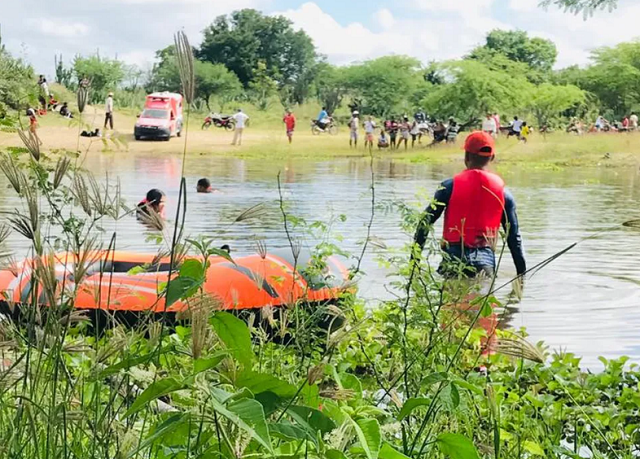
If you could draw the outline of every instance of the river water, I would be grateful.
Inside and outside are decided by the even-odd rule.
[[[621,227],[620,222],[639,217],[640,175],[635,168],[615,169],[596,168],[556,171],[509,168],[500,171],[515,196],[529,266],[536,264],[573,243],[595,235],[526,280],[523,298],[510,317],[510,325],[517,328],[525,326],[533,341],[543,340],[552,349],[572,352],[583,357],[583,366],[599,368],[598,356],[609,358],[627,355],[640,362],[640,231]],[[277,173],[281,173],[282,188],[288,212],[307,221],[332,221],[331,233],[345,238],[338,244],[356,254],[365,238],[371,203],[369,162],[363,159],[269,161],[199,156],[189,158],[185,168],[188,190],[187,234],[212,236],[221,244],[230,243],[235,255],[254,251],[256,237],[265,239],[270,249],[289,246],[282,226],[278,200]],[[376,201],[383,208],[377,209],[371,235],[391,249],[409,242],[410,235],[400,229],[400,217],[388,204],[397,200],[411,204],[425,203],[441,181],[457,171],[462,165],[437,166],[380,160],[374,163]],[[182,165],[179,156],[118,153],[93,154],[84,162],[86,167],[99,177],[120,177],[124,197],[131,206],[141,200],[148,189],[158,187],[167,193],[167,216],[174,216]],[[388,272],[377,264],[376,256],[385,254],[378,242],[362,261],[366,277],[360,284],[360,294],[374,305],[377,300],[387,297]],[[146,240],[150,233],[131,217],[117,222],[118,248],[124,250],[156,251],[156,246]],[[0,177],[0,212],[22,206]],[[260,218],[232,224],[233,220],[246,208],[263,202],[266,212]],[[202,195],[194,192],[197,178],[207,176],[221,193]],[[507,280],[516,274],[508,254],[500,272],[500,280]],[[19,254],[28,244],[12,234],[10,245]],[[302,243],[311,247],[316,243],[307,235]]]

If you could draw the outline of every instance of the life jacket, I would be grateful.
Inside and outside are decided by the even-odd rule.
[[[444,240],[451,244],[459,244],[463,242],[466,247],[475,248],[493,246],[493,241],[497,237],[504,211],[504,181],[498,176],[485,170],[471,169],[462,172],[454,177],[452,195],[445,211],[443,235]]]

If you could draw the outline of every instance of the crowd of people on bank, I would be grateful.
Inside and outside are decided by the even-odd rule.
[[[635,112],[631,112],[629,115],[625,115],[621,120],[614,120],[610,121],[600,114],[593,123],[587,125],[581,120],[577,118],[573,118],[567,127],[565,132],[580,135],[587,133],[610,132],[630,132],[638,130],[638,117]]]

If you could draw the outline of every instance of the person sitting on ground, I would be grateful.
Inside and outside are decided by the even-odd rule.
[[[638,127],[638,116],[634,113],[636,112],[631,112],[631,114],[629,118],[630,124],[630,130],[636,130]]]
[[[150,215],[150,208],[162,218],[165,218],[165,194],[160,190],[155,188],[148,191],[145,198],[137,205],[136,214],[139,219]]]
[[[468,136],[464,144],[466,170],[452,178],[444,181],[436,192],[433,200],[426,209],[416,231],[414,240],[421,252],[426,242],[429,231],[444,212],[443,238],[445,242],[443,246],[444,258],[439,270],[443,275],[451,277],[455,276],[460,272],[450,262],[461,263],[465,266],[463,275],[473,277],[481,273],[493,275],[496,269],[496,260],[495,249],[501,225],[507,234],[507,245],[511,253],[518,275],[523,275],[526,271],[526,263],[518,223],[515,200],[500,177],[488,171],[490,163],[495,159],[495,139],[487,133],[476,130]]]
[[[47,109],[49,110],[53,110],[55,111],[58,105],[58,101],[54,98],[54,94],[52,93],[50,93],[49,98],[47,105]]]
[[[523,121],[519,139],[525,143],[527,143],[529,134],[530,134],[530,128],[527,124],[526,121]]]
[[[385,130],[380,130],[380,135],[378,139],[378,149],[385,149],[389,147],[389,141],[387,136]]]
[[[80,135],[82,137],[101,137],[100,131],[99,128],[97,128],[93,131],[89,131],[83,130]]]
[[[64,102],[61,107],[59,112],[61,116],[68,118],[73,118],[73,116],[68,107],[68,103],[66,102]]]

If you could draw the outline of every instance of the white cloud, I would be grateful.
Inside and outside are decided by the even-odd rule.
[[[397,23],[391,11],[386,8],[382,8],[374,14],[374,18],[380,27],[384,29],[390,29]]]
[[[637,19],[640,15],[640,3],[621,0],[619,8],[610,13],[606,11],[597,12],[594,16],[585,20],[582,15],[573,15],[554,8],[542,9],[537,7],[538,0],[511,0],[508,7],[514,18],[513,24],[525,30],[529,30],[531,35],[540,36],[554,41],[558,49],[558,58],[557,67],[562,67],[574,64],[588,64],[589,53],[592,49],[603,46],[612,46],[620,42],[632,40],[640,34],[637,27]]]
[[[480,12],[485,13],[489,11],[495,0],[413,0],[413,4],[415,8],[422,10],[440,12],[452,12],[466,17],[477,16]]]
[[[356,22],[343,26],[330,15],[322,10],[316,3],[307,2],[295,10],[288,10],[280,14],[290,19],[295,26],[306,31],[313,39],[320,53],[327,55],[331,61],[342,64],[388,54],[415,54],[415,47],[413,42],[409,41],[404,33],[386,31],[379,33],[375,33],[360,23]]]
[[[64,38],[76,38],[86,36],[89,31],[89,26],[80,22],[68,22],[63,19],[51,18],[39,18],[28,20],[28,24],[36,29],[44,35],[51,37]]]
[[[416,57],[426,62],[436,59],[447,59],[459,57],[481,42],[488,31],[496,27],[505,28],[510,26],[487,16],[482,16],[482,20],[478,22],[478,16],[471,17],[452,8],[444,15],[431,13],[427,15],[413,14],[411,18],[397,18],[388,9],[382,9],[373,14],[374,22],[383,30],[377,32],[356,21],[345,25],[341,24],[314,2],[308,2],[295,9],[274,13],[283,15],[292,20],[295,26],[306,31],[314,40],[320,53],[327,55],[331,62],[342,64],[378,57],[387,54],[398,54]],[[422,2],[421,8],[431,7],[430,0],[414,0]],[[494,0],[479,0],[481,5],[488,5]],[[463,0],[463,4],[471,0]]]

